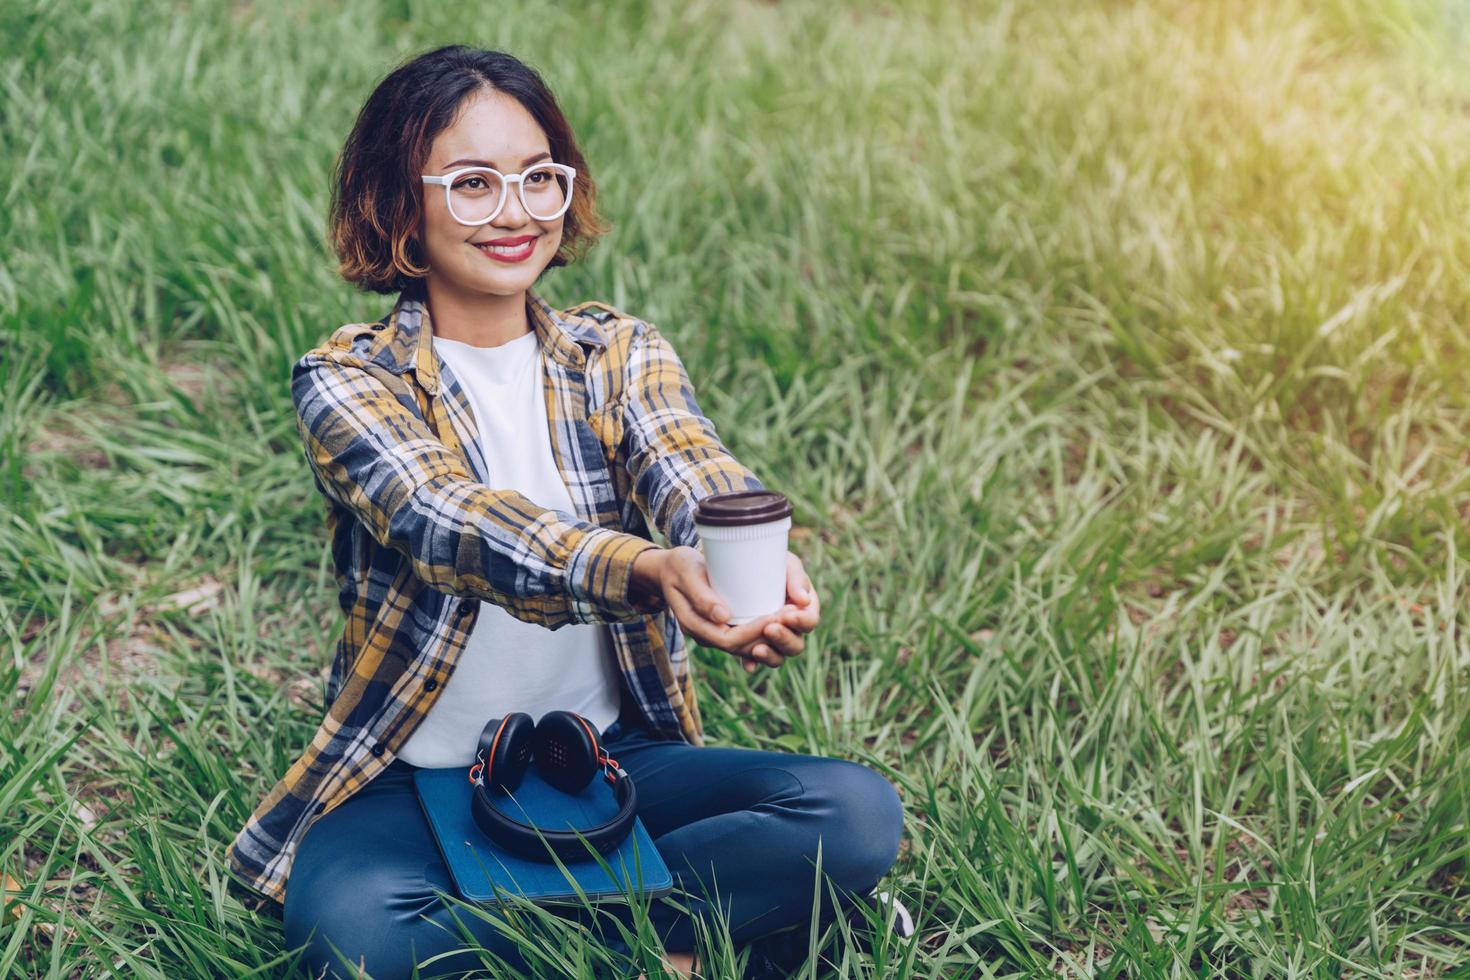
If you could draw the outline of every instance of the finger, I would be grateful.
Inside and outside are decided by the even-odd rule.
[[[719,634],[720,648],[740,656],[748,656],[752,654],[754,646],[763,641],[763,630],[767,620],[761,619],[750,623],[727,627]]]
[[[727,650],[739,645],[747,644],[759,636],[760,623],[756,622],[734,626],[727,622],[730,612],[728,606],[708,583],[706,574],[687,576],[675,581],[667,591],[670,605],[678,605],[675,611],[688,633],[704,646]],[[687,618],[692,619],[690,624],[683,621]]]
[[[747,648],[760,637],[764,623],[777,617],[773,614],[740,624],[733,624],[728,621],[733,614],[728,605],[712,585],[706,564],[699,563],[686,571],[675,580],[672,591],[681,592],[707,625],[707,631],[713,636],[713,640],[700,640],[704,645],[717,647],[733,653],[740,648]]]
[[[714,588],[708,574],[707,566],[702,564],[677,585],[690,591],[693,602],[707,620],[720,626],[726,626],[732,613],[728,605]]]
[[[742,667],[747,674],[753,674],[759,667],[758,661],[751,659],[745,659],[742,663]]]
[[[757,665],[764,664],[768,665],[773,656],[766,644],[754,643],[746,647],[728,651],[734,656],[747,663],[752,663]]]
[[[778,613],[761,616],[744,624],[726,626],[721,634],[723,648],[733,652],[737,650],[748,653],[753,645],[762,641],[765,628],[770,624],[778,622]]]
[[[714,626],[721,627],[727,626],[731,611],[720,595],[705,583],[696,581],[692,583],[680,583],[679,588],[688,585],[688,596],[690,603],[700,614],[705,619]]]
[[[727,649],[720,631],[727,628],[705,618],[683,593],[674,588],[667,591],[667,602],[682,630],[693,640],[703,646],[720,649]]]
[[[787,572],[787,595],[792,602],[800,606],[805,605],[808,600],[808,580],[801,561],[797,556],[788,551]]]
[[[754,641],[742,647],[729,648],[728,652],[737,657],[747,661],[765,663],[769,658],[769,654],[765,652],[769,649],[768,645],[763,643],[758,636]]]
[[[765,643],[760,643],[753,648],[752,655],[762,663],[771,668],[780,667],[784,662],[785,658],[781,653]]]
[[[763,632],[764,639],[784,657],[795,656],[803,651],[805,642],[804,638],[786,627],[779,623],[771,623],[766,626]]]
[[[809,632],[816,627],[819,617],[818,611],[810,608],[800,608],[787,604],[779,614],[779,620],[787,629],[797,633]]]
[[[776,615],[777,620],[783,625],[794,632],[810,632],[818,623],[820,616],[820,611],[814,604],[805,607],[801,607],[788,603],[780,609]]]
[[[795,614],[798,618],[799,624],[808,631],[815,627],[820,620],[821,608],[820,599],[815,590],[811,589],[806,604],[797,609]]]
[[[707,567],[702,560],[694,562],[674,563],[675,574],[671,586],[667,591],[680,593],[689,608],[694,612],[712,629],[725,627],[731,614],[728,605],[714,588],[709,578]]]
[[[677,589],[669,590],[669,601],[686,632],[703,646],[726,651],[738,656],[747,657],[751,655],[751,647],[761,640],[764,627],[774,620],[774,616],[760,617],[748,623],[733,625],[708,620],[698,612],[697,608],[684,593]]]
[[[727,625],[731,615],[728,605],[723,602],[717,594],[711,591],[701,598],[702,612],[711,622],[721,625]]]

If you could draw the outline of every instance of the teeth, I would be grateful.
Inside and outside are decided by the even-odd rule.
[[[492,252],[496,254],[508,255],[521,253],[529,248],[534,242],[527,242],[514,246],[504,246],[484,245],[476,246],[483,250]]]

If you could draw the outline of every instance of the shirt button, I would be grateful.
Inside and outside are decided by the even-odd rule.
[[[384,747],[381,743],[377,743],[372,747],[371,751],[374,756],[381,756],[384,752]]]
[[[424,686],[426,691],[432,691],[436,689],[438,685],[436,679],[431,678],[426,681]]]
[[[466,598],[460,601],[458,612],[461,617],[466,617],[472,613],[478,600]]]
[[[322,801],[317,804],[315,810],[315,814],[321,814],[326,808],[326,802]]]

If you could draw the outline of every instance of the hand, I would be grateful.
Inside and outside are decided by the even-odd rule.
[[[634,577],[661,595],[685,633],[703,646],[723,650],[745,660],[747,672],[753,672],[758,662],[778,668],[787,656],[799,653],[803,644],[798,637],[792,643],[792,635],[781,623],[782,612],[794,611],[791,606],[741,625],[728,625],[729,609],[710,582],[704,555],[694,547],[680,546],[668,549],[648,549],[635,560]],[[766,640],[762,631],[773,624],[780,633]],[[770,649],[774,642],[782,652]]]

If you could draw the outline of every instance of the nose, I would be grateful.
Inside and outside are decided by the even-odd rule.
[[[522,203],[518,184],[513,185],[508,183],[504,190],[505,197],[500,212],[490,223],[493,227],[512,229],[525,227],[529,223],[534,223],[534,220]]]

